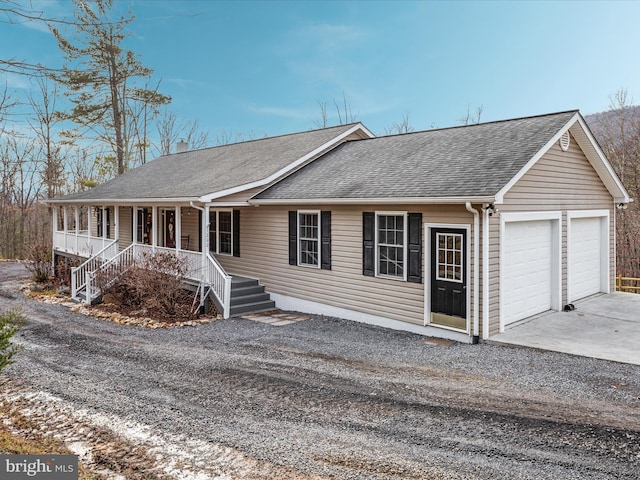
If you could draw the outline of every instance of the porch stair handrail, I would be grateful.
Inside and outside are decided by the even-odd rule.
[[[94,291],[94,285],[98,274],[106,272],[111,274],[111,282],[115,281],[118,275],[122,273],[132,266],[136,258],[135,244],[130,244],[129,246],[110,259],[100,265],[93,271],[89,272],[86,284],[86,303],[90,304],[92,300],[98,297],[100,294]]]
[[[77,267],[73,267],[71,270],[71,295],[74,300],[79,300],[78,293],[86,288],[89,275],[101,266],[104,262],[109,260],[118,254],[118,240],[115,239],[101,250]]]
[[[231,288],[232,278],[209,252],[207,252],[205,260],[204,277],[204,282],[210,286],[212,292],[222,307],[222,312],[223,318],[229,318],[230,314]]]

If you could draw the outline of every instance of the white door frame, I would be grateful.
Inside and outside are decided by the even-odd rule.
[[[605,209],[599,209],[597,210],[581,210],[567,211],[567,303],[574,301],[571,285],[572,273],[570,260],[571,256],[572,220],[576,218],[600,218],[600,231],[601,235],[600,256],[600,286],[601,292],[610,293],[610,239],[610,211]]]
[[[541,212],[503,213],[500,214],[500,241],[499,256],[500,266],[499,270],[500,274],[499,293],[499,330],[501,333],[505,331],[504,303],[506,287],[505,288],[503,261],[505,257],[504,248],[506,237],[506,223],[548,220],[551,221],[552,248],[551,283],[551,309],[559,311],[562,309],[562,211],[543,211]]]
[[[464,261],[466,265],[466,277],[465,281],[467,286],[466,301],[466,323],[467,327],[464,333],[469,333],[471,326],[471,312],[472,308],[471,299],[471,293],[472,287],[471,276],[473,264],[471,256],[471,244],[473,240],[471,237],[471,224],[424,223],[424,244],[426,245],[423,256],[424,268],[424,326],[435,327],[460,332],[461,330],[441,325],[433,324],[429,322],[431,311],[431,256],[432,252],[431,237],[431,230],[435,228],[457,229],[465,231],[466,239],[465,256]],[[476,275],[480,272],[472,272]],[[475,296],[479,292],[474,292]]]

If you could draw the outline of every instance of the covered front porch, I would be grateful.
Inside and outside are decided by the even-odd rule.
[[[124,272],[146,253],[162,252],[177,256],[184,261],[187,267],[187,280],[191,287],[195,286],[201,307],[205,304],[207,298],[211,298],[225,318],[238,313],[274,307],[273,303],[257,280],[231,276],[216,259],[216,255],[232,255],[239,252],[239,246],[235,245],[233,231],[239,229],[238,221],[234,222],[233,211],[228,209],[222,211],[193,205],[58,205],[53,210],[53,256],[72,256],[84,261],[78,266],[71,269],[71,294],[75,300],[93,304],[100,299],[101,293],[96,284],[96,278],[99,272]]]

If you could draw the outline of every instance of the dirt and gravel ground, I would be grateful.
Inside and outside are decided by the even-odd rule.
[[[3,375],[10,380],[1,395],[7,404],[45,432],[54,432],[81,454],[87,463],[115,478],[280,479],[637,479],[640,475],[640,367],[535,350],[483,344],[473,346],[434,341],[417,336],[320,316],[280,327],[243,319],[224,320],[196,327],[155,330],[120,325],[75,313],[63,306],[30,301],[18,291],[27,274],[22,264],[2,262],[0,266],[0,311],[21,305],[28,319],[18,338],[24,349]]]

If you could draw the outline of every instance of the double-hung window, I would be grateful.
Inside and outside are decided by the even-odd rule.
[[[380,276],[406,280],[406,243],[407,239],[406,232],[407,218],[406,213],[376,213],[376,274]]]
[[[320,267],[320,231],[319,212],[310,212],[300,211],[298,215],[298,264],[304,266]]]
[[[239,252],[236,252],[238,246],[234,247],[234,236],[237,236],[239,232],[235,231],[238,225],[234,228],[234,223],[239,223],[234,221],[233,210],[211,210],[209,215],[209,248],[212,253],[220,254],[233,255],[237,256]]]

